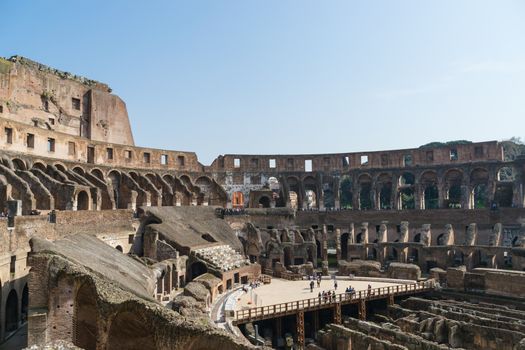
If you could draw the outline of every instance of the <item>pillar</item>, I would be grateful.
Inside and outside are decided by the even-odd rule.
[[[366,303],[365,299],[361,299],[359,300],[358,309],[358,315],[360,320],[366,320]]]
[[[279,317],[279,318],[274,319],[274,338],[277,339],[282,338],[282,318]]]
[[[299,311],[296,316],[297,336],[297,342],[299,349],[303,349],[305,344],[304,323],[304,311]]]
[[[342,322],[341,307],[341,303],[339,302],[334,305],[333,316],[333,323],[336,324],[341,324]]]

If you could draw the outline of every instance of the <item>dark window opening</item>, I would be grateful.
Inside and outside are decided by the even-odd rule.
[[[411,166],[413,163],[412,155],[411,154],[408,154],[404,155],[404,165],[407,166]]]
[[[113,158],[113,148],[107,148],[106,151],[106,157],[108,160],[112,160]]]
[[[389,160],[388,154],[382,154],[381,157],[381,165],[384,166],[388,166]]]
[[[80,99],[76,98],[72,98],[72,108],[75,110],[80,110],[80,105],[81,107],[80,103],[81,103]]]
[[[254,158],[252,159],[251,160],[251,166],[254,168],[258,168],[259,166],[259,159]]]
[[[53,118],[48,118],[48,121],[50,125],[55,125],[55,119]]]
[[[450,159],[451,161],[455,161],[458,160],[458,154],[457,149],[450,149]]]
[[[129,161],[130,160],[132,159],[132,151],[130,150],[125,150],[124,153],[125,159]]]
[[[13,274],[15,273],[16,269],[16,256],[11,256],[10,265],[10,273]]]
[[[133,244],[134,242],[134,235],[132,234],[131,233],[128,237],[128,242],[129,244]]]
[[[35,137],[34,134],[28,133],[27,136],[26,141],[28,149],[29,148],[34,148]]]
[[[150,153],[145,152],[143,155],[143,159],[144,163],[150,163]]]
[[[5,128],[6,143],[11,144],[12,144],[12,134],[13,136],[12,128]]]
[[[483,147],[481,146],[476,146],[474,150],[475,157],[478,158],[482,158],[483,156]]]
[[[430,162],[433,162],[434,160],[434,156],[433,151],[427,151],[426,154],[426,160]]]
[[[55,152],[55,139],[53,138],[48,138],[47,143],[47,148],[48,152]]]
[[[74,142],[68,142],[68,155],[73,155],[73,157],[76,153],[76,146]]]
[[[185,165],[185,157],[183,156],[178,156],[177,159],[178,159],[178,163],[180,167],[184,167]]]

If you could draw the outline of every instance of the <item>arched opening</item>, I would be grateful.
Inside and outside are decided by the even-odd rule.
[[[314,265],[315,266],[314,256],[313,249],[312,247],[308,247],[307,250],[307,260],[308,262],[312,262]]]
[[[496,186],[496,190],[494,196],[494,200],[498,207],[511,207],[513,203],[513,184],[511,183],[498,183]]]
[[[417,233],[414,237],[413,241],[417,243],[421,241],[421,233]]]
[[[392,209],[392,199],[391,201],[392,195],[392,183],[387,183],[382,185],[380,192],[380,208],[383,210],[387,210]]]
[[[335,197],[333,191],[330,189],[326,189],[323,191],[324,203],[325,208],[334,208],[335,206]]]
[[[316,194],[313,190],[309,189],[310,190],[306,190],[305,195],[306,205],[308,209],[312,209],[317,207],[317,201]]]
[[[462,195],[462,191],[461,187],[463,180],[463,175],[461,171],[454,169],[448,171],[445,175],[445,181],[448,189],[446,193],[445,192],[447,203],[446,208],[461,208],[462,204],[461,201]]]
[[[76,166],[78,167],[74,167],[73,169],[73,173],[74,172],[79,175],[83,176],[85,174],[84,170],[80,167]]]
[[[352,209],[353,203],[352,182],[350,177],[349,176],[345,176],[341,179],[340,184],[340,204],[341,208],[346,209]]]
[[[516,174],[513,167],[502,167],[498,172],[497,177],[499,178],[496,180],[503,182],[511,182],[515,181],[516,177]]]
[[[5,315],[5,332],[11,332],[15,331],[18,327],[18,321],[19,323],[18,314],[18,295],[14,289],[9,292],[6,302]]]
[[[400,186],[411,186],[415,184],[415,177],[412,173],[406,172],[402,174],[402,175],[400,178]]]
[[[74,332],[74,339],[73,344],[87,350],[96,350],[97,334],[97,305],[94,292],[88,283],[84,283],[78,290],[76,296],[74,310],[73,326]]]
[[[414,190],[411,186],[410,188],[404,188],[400,190],[400,193],[401,207],[403,210],[408,209],[415,209],[415,199]]]
[[[419,261],[419,250],[416,248],[412,248],[410,249],[409,260],[408,258],[409,263],[418,263]]]
[[[437,237],[437,245],[440,246],[444,246],[446,244],[445,239],[445,235],[446,234],[442,233]]]
[[[242,192],[238,191],[232,193],[232,207],[235,208],[244,208],[244,196]]]
[[[189,278],[188,282],[193,280],[197,277],[203,274],[207,273],[207,269],[206,265],[203,262],[197,261],[193,263],[192,263],[189,270]]]
[[[120,203],[121,183],[121,174],[116,171],[111,171],[108,175],[108,179],[111,186],[113,190],[113,194],[115,203],[118,209],[123,209],[123,204]]]
[[[363,233],[359,233],[358,235],[357,233],[356,240],[356,244],[360,244],[363,243]]]
[[[368,255],[369,260],[377,260],[378,253],[377,255],[377,249],[375,248],[371,248],[369,251],[369,257]]]
[[[217,240],[209,234],[207,233],[206,233],[201,236],[204,240],[214,243],[217,242]]]
[[[47,169],[46,165],[40,162],[35,162],[32,167],[32,169],[38,169],[43,172],[46,173]]]
[[[341,244],[341,257],[343,260],[347,260],[348,256],[348,245],[349,233],[344,233],[340,236]]]
[[[461,208],[461,196],[462,192],[461,190],[461,186],[456,184],[456,185],[451,186],[448,191],[448,207],[451,208]]]
[[[485,184],[478,184],[474,186],[473,191],[473,205],[475,209],[483,209],[488,207],[487,189],[487,185]]]
[[[365,184],[361,184],[359,196],[359,202],[361,211],[362,210],[367,210],[372,208],[371,191],[371,184],[369,183],[363,183]]]
[[[67,170],[66,168],[63,164],[57,163],[55,163],[55,168],[59,169],[57,170],[63,172],[64,174]]]
[[[293,262],[292,249],[289,247],[285,247],[284,250],[284,263],[285,267],[287,267],[293,264]]]
[[[399,253],[398,255],[398,250],[395,248],[393,248],[391,249],[390,260],[397,261],[398,259]]]
[[[517,236],[516,235],[513,239],[511,245],[512,243],[512,247],[518,247],[520,246],[519,237]]]
[[[27,166],[26,166],[25,162],[20,159],[16,158],[12,159],[12,162],[15,170],[23,170],[23,171],[27,170]]]
[[[270,208],[270,204],[271,202],[270,198],[266,196],[261,196],[258,202],[258,203],[260,207],[265,208]]]
[[[472,208],[477,209],[483,209],[489,207],[489,199],[487,195],[487,187],[489,179],[489,174],[487,170],[483,168],[479,168],[472,171],[470,175],[470,182],[472,186],[471,199],[471,204]]]
[[[110,325],[107,345],[107,349],[147,350],[153,350],[157,349],[153,333],[140,316],[135,313],[126,311],[118,314],[113,320]]]
[[[436,185],[430,185],[425,188],[424,195],[425,205],[425,209],[438,209],[439,207],[439,194],[438,189]]]
[[[104,177],[102,171],[98,169],[93,169],[92,171],[91,169],[91,174],[99,179],[99,180],[104,181]]]
[[[77,210],[88,210],[89,208],[89,198],[88,194],[84,191],[80,191],[77,196]]]
[[[293,209],[297,209],[298,207],[298,196],[296,192],[294,191],[289,191],[289,195],[290,207]]]
[[[116,250],[120,251],[122,254],[123,250],[122,246],[118,245],[114,248],[116,248]]]
[[[28,286],[29,285],[25,284],[22,295],[21,312],[21,321],[23,322],[27,321],[28,313],[28,305],[29,299],[28,301],[29,295]]]

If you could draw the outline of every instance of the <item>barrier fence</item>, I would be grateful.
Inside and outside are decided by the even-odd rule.
[[[352,293],[342,293],[326,298],[322,296],[290,302],[283,303],[259,307],[236,311],[233,323],[237,324],[249,321],[271,318],[289,314],[299,311],[306,311],[314,309],[319,309],[334,306],[337,304],[346,304],[357,303],[361,300],[372,300],[405,295],[430,291],[434,289],[435,285],[434,279],[426,281],[410,284],[385,287],[373,288],[369,290],[363,290]]]

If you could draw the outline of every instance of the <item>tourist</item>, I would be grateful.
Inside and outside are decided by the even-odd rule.
[[[337,280],[334,280],[334,290],[337,290],[338,284],[337,285]]]
[[[335,302],[336,300],[336,295],[335,291],[332,291],[332,295],[331,293],[332,298],[332,302]]]
[[[371,292],[372,288],[370,284],[368,284],[367,291],[367,295],[370,296],[371,294]]]
[[[312,293],[313,292],[314,286],[314,282],[313,279],[310,283],[310,287]]]

